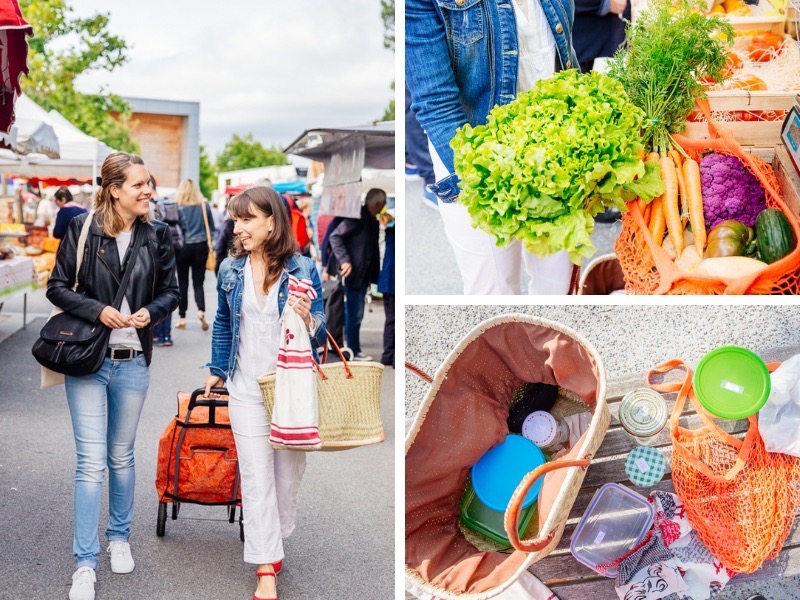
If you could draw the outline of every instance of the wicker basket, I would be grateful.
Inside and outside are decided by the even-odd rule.
[[[320,437],[322,441],[322,450],[342,450],[382,442],[385,438],[381,417],[381,382],[384,365],[374,362],[347,363],[338,347],[336,347],[342,362],[317,366],[318,378],[319,424]],[[271,415],[275,400],[275,372],[271,372],[258,378],[267,413]]]
[[[605,372],[601,359],[590,343],[577,333],[560,324],[540,318],[514,314],[491,318],[473,329],[447,357],[433,378],[426,378],[431,384],[406,438],[406,521],[406,579],[415,587],[442,599],[483,600],[496,596],[513,584],[531,565],[553,551],[558,544],[571,509],[583,481],[588,460],[596,453],[608,428],[611,417],[605,399]],[[458,526],[460,499],[468,483],[469,469],[486,451],[504,439],[508,431],[506,421],[513,392],[524,382],[554,384],[577,395],[593,415],[589,428],[565,457],[537,469],[523,479],[506,513],[506,531],[517,550],[511,554],[479,550],[464,537]],[[516,528],[508,525],[515,517],[514,503],[525,495],[524,489],[547,471],[539,498],[539,532],[534,540],[515,540]]]
[[[616,255],[612,253],[596,257],[587,265],[581,275],[578,290],[578,295],[609,295],[619,290],[625,290],[625,281],[621,266]]]

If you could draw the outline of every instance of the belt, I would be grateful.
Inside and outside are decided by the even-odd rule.
[[[143,351],[132,349],[134,348],[120,347],[109,347],[105,355],[113,361],[129,361],[144,353]]]

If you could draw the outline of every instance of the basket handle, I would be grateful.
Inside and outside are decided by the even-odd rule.
[[[352,372],[347,361],[335,340],[329,331],[326,331],[328,340],[332,345],[337,353],[344,366],[346,376],[347,380],[353,377]],[[322,369],[321,364],[315,361],[315,368],[322,380],[327,380],[327,376]],[[327,344],[326,343],[323,359],[324,363],[327,359]]]
[[[431,384],[433,380],[431,376],[421,369],[410,362],[406,361],[405,366],[408,370],[412,372],[425,382]]]
[[[567,295],[577,295],[579,286],[580,276],[580,265],[573,265],[571,275],[570,284],[568,290]]]
[[[523,501],[529,490],[538,479],[547,473],[561,468],[578,467],[586,470],[591,463],[591,455],[585,458],[570,460],[558,460],[541,465],[532,471],[525,475],[513,493],[504,517],[504,526],[511,545],[517,550],[530,553],[539,551],[546,547],[552,540],[555,534],[556,530],[551,531],[547,536],[539,536],[530,540],[521,541],[518,532],[518,521],[521,511]]]

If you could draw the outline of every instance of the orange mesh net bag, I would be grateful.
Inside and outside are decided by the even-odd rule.
[[[626,291],[631,294],[800,294],[800,245],[796,246],[790,254],[775,262],[759,273],[731,279],[723,279],[681,271],[651,236],[636,201],[628,203],[628,212],[623,215],[621,232],[614,247],[624,274]],[[697,140],[675,135],[675,139],[687,154],[699,162],[703,154],[711,152],[736,156],[758,180],[765,191],[767,207],[778,209],[786,215],[794,231],[796,239],[800,240],[800,222],[783,201],[772,167],[757,156],[745,152],[729,132],[707,118],[711,139]],[[699,101],[699,105],[708,118],[709,110],[707,101]]]
[[[800,507],[800,458],[766,451],[759,431],[756,415],[749,417],[749,428],[743,440],[730,435],[720,428],[696,400],[692,386],[692,371],[681,360],[671,360],[652,369],[648,374],[648,385],[659,392],[679,392],[670,422],[673,449],[672,478],[675,491],[683,503],[690,523],[700,539],[718,560],[731,571],[749,573],[756,571],[764,561],[778,557]],[[704,424],[693,431],[680,426],[679,422],[687,397]],[[687,371],[682,383],[651,383],[652,376],[681,368]],[[771,364],[770,371],[778,365]]]

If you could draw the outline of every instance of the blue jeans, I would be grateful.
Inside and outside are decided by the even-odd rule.
[[[165,319],[158,323],[153,328],[153,333],[154,341],[160,342],[171,340],[171,321],[172,315],[170,314]]]
[[[74,495],[74,533],[73,550],[77,568],[86,566],[97,568],[100,549],[98,531],[102,489],[107,466],[109,473],[109,517],[106,534],[109,541],[128,541],[133,512],[135,475],[134,448],[137,427],[149,384],[150,374],[143,354],[129,361],[112,361],[107,357],[97,373],[79,377],[65,376],[65,383],[77,453]]]
[[[360,328],[363,317],[365,304],[365,298],[367,290],[367,286],[356,288],[345,286],[345,331],[347,347],[357,354],[361,353],[360,338]]]

